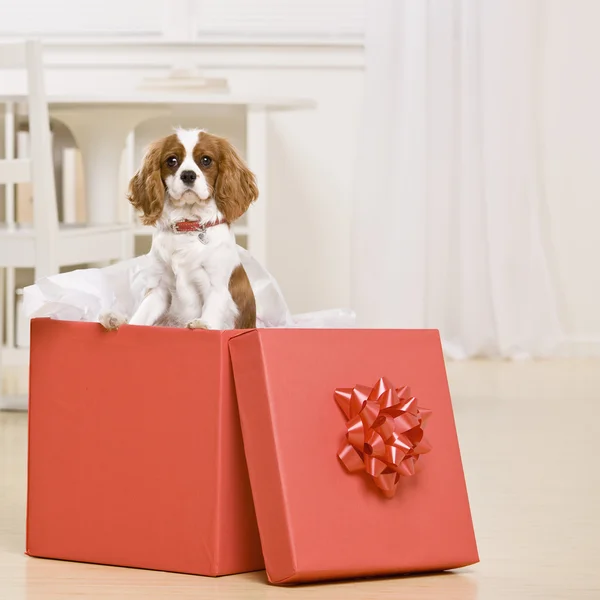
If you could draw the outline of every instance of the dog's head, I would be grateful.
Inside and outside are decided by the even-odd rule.
[[[213,199],[218,209],[225,219],[230,223],[239,218],[258,197],[258,191],[253,173],[248,168],[235,149],[226,139],[198,130],[180,130],[153,143],[145,155],[142,166],[130,181],[129,199],[133,206],[142,212],[144,225],[154,225],[161,215],[166,201],[176,207],[205,203]]]

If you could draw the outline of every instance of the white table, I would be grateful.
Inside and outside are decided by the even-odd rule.
[[[81,152],[84,166],[87,213],[89,224],[104,224],[117,222],[117,200],[119,192],[118,176],[122,152],[127,135],[142,122],[156,117],[174,114],[183,109],[193,110],[211,107],[235,107],[244,109],[246,116],[246,160],[256,175],[261,197],[248,213],[248,230],[252,232],[251,250],[258,260],[264,261],[266,254],[266,213],[268,202],[267,177],[267,116],[270,111],[310,108],[314,107],[314,101],[302,99],[258,97],[228,94],[198,94],[190,92],[180,93],[145,91],[122,95],[81,94],[77,95],[48,95],[48,102],[51,115],[69,127]],[[12,118],[14,105],[24,102],[25,96],[0,94],[0,101],[8,104],[7,117]],[[14,125],[7,125],[6,132],[12,132]]]

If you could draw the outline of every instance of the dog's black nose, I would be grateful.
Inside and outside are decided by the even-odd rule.
[[[195,172],[190,170],[186,170],[181,173],[180,177],[184,184],[189,185],[193,185],[197,177],[196,173]]]

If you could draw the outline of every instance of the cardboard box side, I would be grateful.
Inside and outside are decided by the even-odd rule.
[[[45,317],[31,319],[30,326],[29,396],[28,401],[28,442],[27,475],[26,530],[26,554],[35,557],[49,557],[45,542],[46,532],[41,530],[39,517],[36,513],[36,508],[40,503],[35,492],[37,484],[36,469],[44,462],[44,454],[37,442],[37,434],[44,426],[46,421],[42,404],[43,400],[45,387],[36,375],[48,363],[49,359],[56,359],[59,350],[63,332],[72,331],[91,325],[75,322],[58,321]]]
[[[208,575],[220,574],[216,560],[216,493],[205,493],[216,488],[216,465],[202,462],[202,457],[218,452],[216,396],[219,392],[219,354],[221,339],[219,332],[202,332],[203,343],[199,345],[200,335],[186,330],[127,326],[117,332],[105,332],[99,324],[41,319],[32,323],[31,402],[30,422],[27,525],[27,552],[35,556]],[[181,371],[195,373],[207,369],[202,387],[191,387],[188,379],[179,377]],[[159,353],[163,355],[160,373],[151,372]]]
[[[27,490],[26,513],[26,546],[25,553],[30,556],[36,556],[36,551],[32,544],[31,511],[32,502],[31,493],[31,487],[32,435],[32,413],[35,414],[35,407],[31,400],[35,393],[34,379],[33,374],[38,363],[38,361],[43,360],[43,351],[39,344],[34,345],[34,341],[38,339],[41,329],[49,319],[32,319],[30,326],[30,338],[31,342],[30,347],[29,388],[28,425]]]
[[[237,404],[229,346],[229,340],[242,333],[235,331],[223,331],[220,352],[220,377],[221,399],[218,418],[219,439],[217,479],[217,563],[219,573],[233,573],[264,569],[264,563],[245,456],[238,408]]]
[[[460,442],[460,438],[456,423],[454,404],[449,384],[441,336],[439,330],[434,330],[436,335],[436,345],[445,384],[446,392],[449,402],[450,413],[452,421],[452,426],[455,433],[455,442],[457,447],[458,463],[460,467],[461,476],[460,483],[464,491],[464,495],[466,500],[465,509],[468,515],[470,527],[468,533],[471,539],[469,551],[462,559],[459,564],[457,564],[451,568],[459,568],[479,563],[480,561],[479,552],[475,532],[468,489],[466,473],[464,467]]]
[[[268,390],[268,383],[264,366],[262,348],[259,333],[255,331],[232,339],[229,343],[246,458],[268,579],[273,582],[293,577],[297,570],[290,524],[286,509],[285,486],[277,460],[277,440],[272,423]]]
[[[423,574],[439,574],[440,572],[449,571],[477,564],[478,560],[460,561],[450,567],[444,564],[434,565],[425,567],[421,566],[416,566],[409,570],[395,573],[387,567],[360,570],[359,568],[354,569],[334,570],[312,570],[298,571],[287,577],[276,579],[269,577],[269,582],[276,585],[299,584],[332,581],[345,581],[363,578],[380,577],[409,576]]]

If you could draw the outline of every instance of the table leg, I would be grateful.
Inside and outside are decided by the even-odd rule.
[[[127,134],[143,121],[169,113],[169,109],[78,107],[74,109],[60,109],[52,111],[52,115],[69,127],[81,152],[84,170],[86,197],[87,223],[93,225],[117,223],[117,202],[126,200],[119,197],[119,171],[123,151]]]
[[[267,261],[267,219],[268,199],[267,176],[267,108],[259,105],[252,105],[247,108],[246,123],[246,159],[249,167],[255,174],[259,191],[259,198],[249,210],[247,214],[248,234],[248,249],[261,264],[266,267]]]

